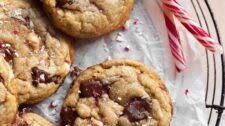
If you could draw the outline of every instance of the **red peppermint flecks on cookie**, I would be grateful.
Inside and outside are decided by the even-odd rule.
[[[2,49],[4,45],[2,44],[4,44],[3,41],[0,40],[0,51]]]
[[[15,29],[12,31],[13,34],[18,35],[19,34],[19,30]]]

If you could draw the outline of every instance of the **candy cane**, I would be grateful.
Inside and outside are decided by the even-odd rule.
[[[165,21],[168,33],[169,43],[172,54],[174,58],[175,63],[177,71],[179,72],[183,71],[186,67],[185,57],[184,57],[181,43],[179,34],[178,32],[175,24],[176,24],[174,17],[174,15],[170,13],[166,13],[164,12]]]
[[[209,34],[202,28],[196,23],[194,21],[188,14],[182,6],[175,1],[177,0],[162,0],[164,9],[166,9],[168,10],[175,15],[178,19],[184,26],[188,31],[192,33],[195,38],[205,47],[209,50],[213,52],[214,52],[218,51],[222,53],[222,48],[219,44],[218,42],[211,38]]]

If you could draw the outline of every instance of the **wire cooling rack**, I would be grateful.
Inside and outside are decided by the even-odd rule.
[[[205,53],[206,63],[206,88],[205,99],[206,107],[208,110],[208,125],[211,126],[223,126],[225,125],[225,121],[222,117],[223,113],[225,110],[224,102],[225,98],[225,68],[224,64],[225,60],[224,59],[224,55],[210,54],[206,49]],[[208,32],[210,34],[219,41],[219,42],[223,47],[220,30],[215,17],[215,12],[212,8],[210,1],[206,0],[191,0],[190,2],[194,9],[194,11],[200,25],[205,28]]]
[[[220,55],[221,54],[212,54],[212,53],[205,50],[204,71],[205,75],[205,106],[207,110],[206,114],[208,118],[208,126],[225,126],[225,103],[224,105],[225,99],[225,59],[224,54]],[[196,21],[215,39],[219,42],[221,46],[225,46],[224,45],[225,40],[222,39],[222,33],[224,33],[225,35],[225,30],[220,27],[224,26],[224,22],[223,25],[220,23],[225,21],[225,17],[221,18],[222,15],[221,10],[225,12],[225,1],[220,0],[222,1],[216,0],[218,1],[208,0],[190,0],[188,1],[184,0],[180,0],[179,3],[183,3],[184,6],[186,6],[188,11],[190,11],[191,16],[194,16]],[[220,7],[224,7],[223,9]],[[219,22],[220,24],[217,23]]]

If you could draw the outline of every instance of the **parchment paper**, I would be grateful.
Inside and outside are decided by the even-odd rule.
[[[201,53],[197,53],[198,43],[187,32],[180,27],[182,34],[182,40],[191,40],[191,42],[188,46],[184,42],[184,49],[188,66],[187,70],[182,73],[176,73],[176,72],[169,47],[164,19],[161,11],[155,0],[136,0],[135,6],[133,10],[131,18],[126,25],[127,30],[120,30],[108,35],[99,38],[87,40],[79,40],[78,42],[74,42],[75,48],[75,64],[82,69],[101,62],[108,59],[121,58],[135,59],[143,62],[157,71],[165,81],[170,92],[174,107],[174,117],[171,126],[206,126],[206,119],[204,116],[204,91],[202,70],[202,64],[199,58]],[[63,85],[56,94],[41,103],[38,104],[33,107],[34,111],[42,115],[59,126],[59,115],[62,102],[66,94],[68,88],[72,81],[71,78],[68,77]],[[54,108],[49,107],[51,103],[58,105]]]

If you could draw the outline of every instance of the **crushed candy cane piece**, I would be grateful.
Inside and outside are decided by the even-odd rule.
[[[186,89],[185,91],[185,95],[188,95],[189,91],[189,89]]]
[[[15,35],[18,35],[19,34],[19,30],[15,29],[11,32]]]
[[[123,29],[124,31],[129,29],[130,28],[130,24],[128,20],[122,27],[122,31]]]
[[[139,23],[139,19],[135,18],[137,19],[134,19],[133,24],[136,25]]]
[[[49,108],[55,108],[57,106],[56,102],[52,101],[49,106]]]
[[[124,51],[129,52],[130,50],[130,49],[127,45],[124,49]]]

